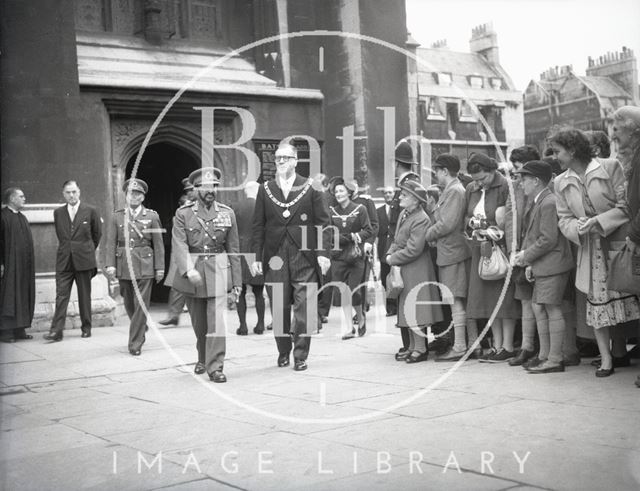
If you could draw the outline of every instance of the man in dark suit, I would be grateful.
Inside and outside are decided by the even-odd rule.
[[[394,187],[384,187],[383,194],[385,203],[376,210],[378,218],[379,227],[378,234],[377,255],[380,262],[380,278],[384,289],[386,290],[386,279],[390,271],[390,267],[385,261],[386,252],[391,244],[389,240],[389,222],[392,209],[392,204],[395,192]],[[397,303],[395,299],[386,299],[386,312],[387,316],[394,316],[397,312]]]
[[[79,307],[81,321],[82,337],[87,338],[91,336],[91,278],[97,273],[96,252],[101,236],[102,220],[94,207],[80,202],[80,189],[75,181],[69,180],[63,184],[63,195],[67,204],[58,208],[54,212],[54,221],[56,233],[59,242],[56,261],[56,308],[49,333],[44,335],[45,339],[51,341],[61,341],[72,287],[74,280],[77,286]]]
[[[297,157],[296,149],[288,144],[281,144],[275,152],[276,176],[274,180],[266,182],[260,187],[257,197],[253,224],[252,251],[257,255],[252,267],[253,274],[264,273],[272,309],[275,336],[279,354],[277,364],[281,367],[288,366],[290,353],[293,347],[296,371],[305,370],[310,343],[310,333],[320,327],[316,317],[315,326],[307,326],[307,283],[318,283],[331,264],[327,254],[331,243],[331,225],[328,207],[321,190],[312,187],[312,180],[304,178],[296,173]],[[293,306],[293,322],[290,316]]]

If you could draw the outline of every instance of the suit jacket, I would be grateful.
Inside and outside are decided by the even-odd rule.
[[[465,260],[471,256],[471,252],[464,234],[466,205],[465,196],[465,189],[459,181],[455,179],[447,185],[441,195],[433,214],[434,222],[426,232],[426,241],[431,242],[436,242],[437,248],[437,266],[443,266],[451,265]]]
[[[361,195],[353,199],[353,203],[363,205],[366,209],[372,230],[371,235],[364,241],[373,244],[378,234],[379,227],[378,216],[376,212],[375,204],[369,196]]]
[[[391,244],[388,240],[389,228],[389,218],[386,212],[386,203],[377,208],[376,212],[378,219],[379,226],[378,235],[378,244],[377,249],[378,257],[381,262],[385,262],[386,252]],[[389,212],[391,214],[391,206]]]
[[[266,182],[259,188],[254,214],[252,244],[252,250],[256,255],[256,260],[262,261],[265,275],[271,258],[278,255],[279,250],[286,238],[290,238],[317,271],[319,279],[322,276],[316,259],[320,255],[328,258],[332,242],[332,232],[328,206],[322,191],[314,189],[305,178],[296,174],[293,186],[286,199],[277,183],[276,179]],[[294,203],[287,207],[276,204],[274,199],[283,204]],[[322,231],[319,236],[319,226]]]
[[[66,204],[54,210],[54,223],[57,237],[59,242],[56,260],[56,272],[77,270],[81,271],[97,269],[96,257],[95,253],[100,241],[102,233],[102,221],[96,209],[80,201],[73,223],[70,219]]]
[[[165,252],[160,219],[156,212],[142,206],[135,219],[130,216],[128,221],[129,235],[128,242],[125,232],[125,214],[129,209],[121,209],[116,211],[112,220],[108,237],[106,267],[116,267],[116,278],[125,280],[140,279],[153,279],[157,270],[165,270]],[[131,268],[129,268],[126,256],[126,248],[130,250],[131,260]]]
[[[176,211],[172,233],[172,262],[164,284],[188,296],[198,298],[210,298],[225,295],[233,286],[242,287],[242,281],[239,245],[238,230],[235,215],[231,207],[215,202],[209,210],[199,201],[187,203]],[[185,274],[193,268],[202,276],[203,284],[196,287],[191,284]]]
[[[523,217],[523,232],[522,247],[525,262],[531,267],[535,277],[551,276],[569,271],[575,267],[569,244],[567,240],[559,231],[556,204],[556,200],[552,192],[547,188],[542,191],[537,200]]]

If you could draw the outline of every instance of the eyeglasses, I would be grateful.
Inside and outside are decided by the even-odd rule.
[[[280,155],[275,157],[275,161],[278,162],[283,162],[295,159],[297,157],[291,156],[286,156]]]

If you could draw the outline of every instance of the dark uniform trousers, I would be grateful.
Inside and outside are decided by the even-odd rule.
[[[141,279],[135,280],[140,293],[140,297],[136,293],[133,284],[134,280],[126,280],[120,279],[119,283],[125,309],[130,321],[128,350],[140,350],[145,341],[145,333],[147,329],[146,318],[146,312],[149,310],[153,279]],[[139,298],[142,298],[144,304],[144,308],[140,303]]]
[[[73,282],[75,281],[78,295],[79,312],[81,321],[81,328],[83,332],[90,332],[92,327],[91,304],[91,280],[94,274],[94,270],[88,270],[78,271],[74,269],[70,271],[56,271],[56,306],[52,322],[51,332],[60,333],[64,328]]]
[[[222,370],[226,351],[226,336],[224,320],[224,315],[227,299],[227,295],[220,295],[216,297],[201,298],[186,296],[185,298],[196,338],[196,345],[198,356],[198,362],[205,364],[207,372],[210,374],[217,370]]]
[[[185,295],[172,288],[171,288],[168,299],[168,303],[169,307],[168,312],[168,317],[173,318],[178,318],[182,312],[186,301]]]
[[[315,265],[310,264],[308,260],[288,236],[279,248],[279,256],[284,263],[280,270],[268,269],[265,276],[265,280],[274,319],[274,331],[277,347],[280,354],[287,355],[293,350],[294,360],[306,361],[309,352],[311,335],[318,327],[318,319],[316,315],[313,316],[316,325],[310,329],[307,325],[307,293],[306,286],[302,283],[317,283],[318,280]],[[274,288],[283,288],[283,301],[281,306],[278,301],[274,301]],[[277,325],[278,314],[282,323],[281,327]],[[293,323],[290,317],[293,308]],[[279,314],[275,311],[279,309]]]

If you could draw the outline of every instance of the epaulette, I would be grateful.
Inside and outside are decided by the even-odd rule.
[[[233,211],[233,210],[230,206],[220,203],[218,203],[218,206],[222,209],[229,210]]]
[[[195,203],[196,202],[188,201],[187,202],[178,208],[178,209],[182,209],[188,207],[192,207]]]

